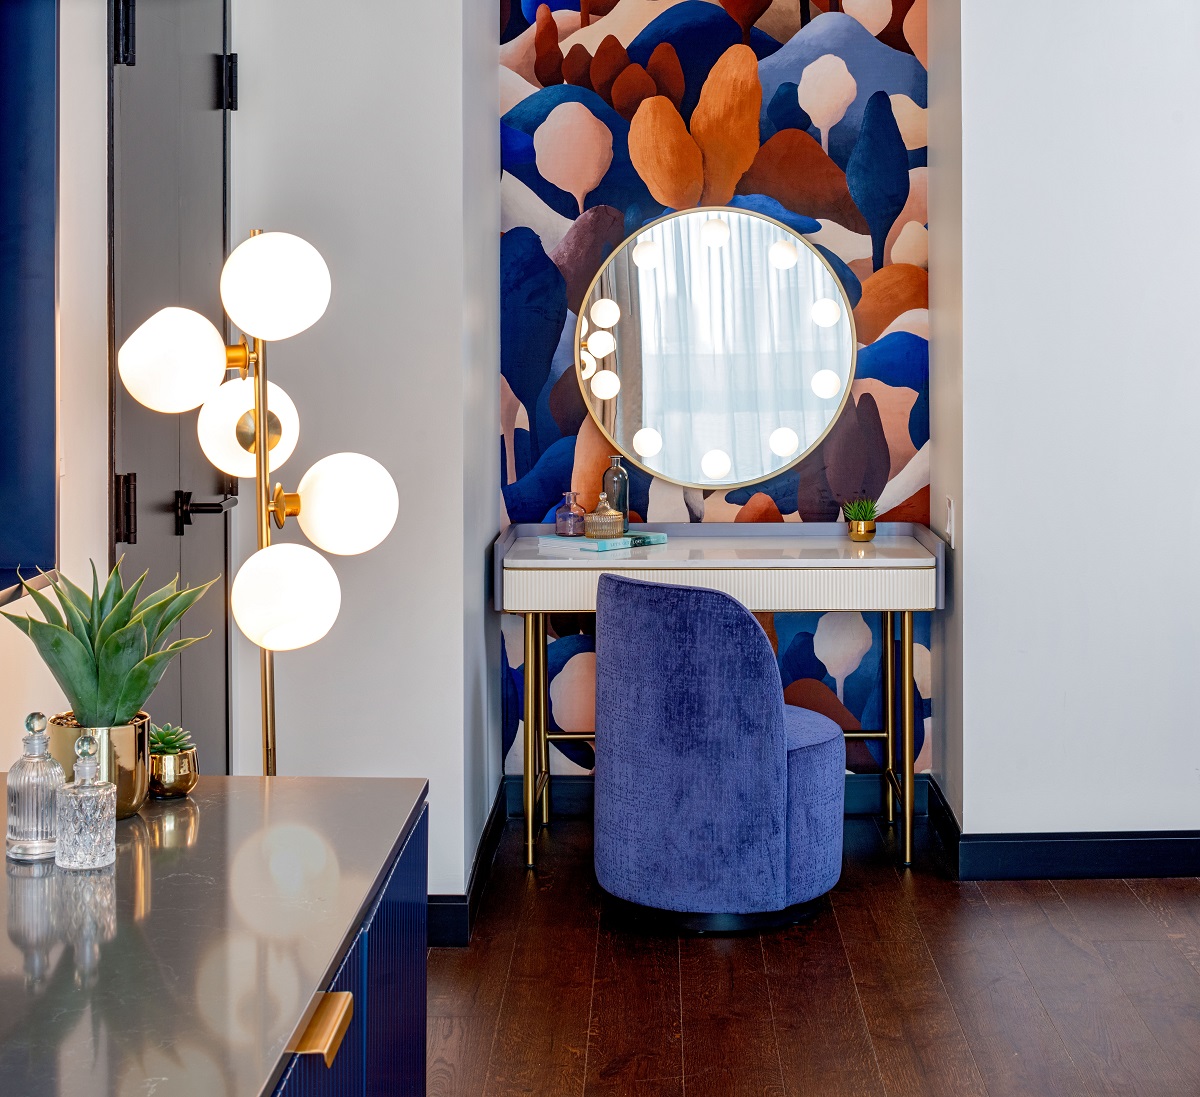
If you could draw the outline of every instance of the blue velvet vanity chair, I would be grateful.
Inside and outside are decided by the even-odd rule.
[[[838,880],[841,864],[844,802],[845,746],[840,727],[824,715],[785,705],[776,658],[764,631],[749,611],[725,593],[602,575],[598,581],[596,649],[595,869],[599,883],[610,895],[641,906],[696,915],[691,928],[714,930],[743,928],[743,922],[727,917],[780,912],[777,921],[794,920],[795,908],[827,892]]]

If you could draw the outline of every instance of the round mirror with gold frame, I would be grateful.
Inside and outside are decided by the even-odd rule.
[[[686,487],[725,490],[775,477],[797,463],[824,438],[849,398],[857,349],[852,306],[828,261],[804,238],[777,220],[748,210],[722,207],[678,211],[648,224],[617,247],[595,276],[581,307],[576,330],[576,372],[590,414],[616,450],[646,473]]]

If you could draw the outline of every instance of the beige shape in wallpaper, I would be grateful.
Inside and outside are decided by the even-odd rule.
[[[866,653],[870,650],[873,642],[871,630],[860,613],[855,612],[825,613],[819,620],[813,639],[814,653],[835,681],[837,698],[844,703],[844,682],[857,669]]]
[[[650,484],[647,520],[653,522],[674,522],[687,523],[691,520],[684,496],[684,488],[654,476]]]
[[[550,683],[550,697],[554,720],[563,731],[571,733],[590,734],[595,731],[596,660],[594,652],[582,652],[572,657]]]
[[[892,0],[843,0],[842,10],[864,26],[872,36],[878,35],[890,22],[892,15]]]
[[[820,219],[821,228],[819,232],[809,234],[807,238],[813,242],[827,248],[848,264],[857,260],[870,259],[872,255],[872,243],[870,235],[854,232],[832,220]]]
[[[613,160],[613,139],[608,127],[581,103],[565,102],[555,107],[533,134],[537,170],[542,178],[575,197],[581,214],[584,210],[585,198],[602,180]]]
[[[582,44],[593,57],[601,41],[610,35],[616,38],[623,46],[628,47],[646,27],[663,13],[684,0],[619,0],[616,6],[606,15],[598,19],[592,19],[587,28],[578,29],[578,13],[576,13],[577,29],[564,39],[560,36],[560,47],[564,55],[576,44]]]
[[[904,263],[928,269],[928,232],[924,226],[915,221],[909,221],[904,224],[891,249],[892,263]]]
[[[898,331],[908,332],[929,341],[929,310],[925,308],[907,310],[892,321],[883,332],[880,338]]]
[[[508,172],[502,172],[500,183],[501,233],[522,227],[529,227],[539,236],[544,250],[548,253],[554,250],[574,223],[552,209],[527,185]]]
[[[503,116],[516,105],[537,91],[538,87],[502,64],[499,68],[499,113]]]
[[[889,231],[885,246],[885,263],[895,262],[891,256],[891,248],[905,225],[912,220],[923,226],[928,223],[928,168],[918,167],[909,170],[909,194],[904,206]]]
[[[854,380],[851,393],[856,401],[864,394],[869,393],[876,401],[890,455],[889,480],[897,476],[916,454],[909,430],[909,417],[917,396],[916,390],[906,387],[893,387],[878,379],[869,378]]]
[[[535,26],[530,26],[514,39],[501,45],[499,49],[500,64],[516,73],[536,88],[542,87],[535,73],[536,52],[535,45]],[[560,10],[552,13],[557,27],[560,41],[577,31],[580,25],[580,15],[578,11]]]
[[[806,66],[801,75],[797,90],[798,103],[820,131],[822,149],[829,154],[829,132],[842,118],[857,94],[857,84],[843,60],[835,54],[824,54]]]
[[[919,106],[912,98],[904,94],[894,94],[889,97],[894,117],[906,147],[909,151],[927,147],[928,141],[928,110]]]
[[[513,392],[506,378],[501,375],[500,384],[500,401],[502,436],[504,441],[506,458],[505,483],[510,484],[517,480],[515,445],[515,429],[529,429],[529,421],[527,411]]]
[[[878,511],[882,513],[899,505],[930,484],[930,443],[927,441],[896,476],[887,483],[877,503]]]

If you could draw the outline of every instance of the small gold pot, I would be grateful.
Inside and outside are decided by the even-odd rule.
[[[857,542],[867,542],[872,540],[876,533],[876,525],[874,521],[849,521],[848,523],[850,540]]]
[[[146,802],[149,789],[148,755],[150,717],[145,711],[140,711],[131,723],[105,728],[82,728],[71,711],[56,714],[48,723],[50,754],[62,765],[67,782],[74,780],[75,741],[87,731],[98,741],[98,779],[116,784],[116,815],[119,820],[136,814]]]
[[[149,784],[149,795],[156,799],[173,799],[185,797],[196,785],[198,778],[196,748],[193,747],[175,754],[151,754],[149,760],[150,767]]]

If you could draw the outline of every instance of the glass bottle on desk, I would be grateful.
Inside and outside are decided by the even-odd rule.
[[[26,734],[23,739],[23,755],[12,767],[7,776],[7,818],[6,853],[8,858],[18,861],[38,861],[51,859],[55,856],[56,833],[55,797],[57,790],[66,782],[62,766],[48,753],[49,738],[46,732],[47,720],[43,713],[30,713],[25,722]]]
[[[91,734],[83,734],[76,742],[75,782],[62,786],[57,795],[57,843],[54,860],[60,868],[77,869],[96,869],[112,864],[116,858],[115,838],[116,826],[116,785],[98,779],[98,742]]]
[[[603,472],[602,488],[611,506],[623,514],[623,532],[627,532],[629,527],[629,475],[622,465],[620,456],[611,456],[610,467]]]
[[[577,493],[572,491],[564,492],[564,501],[555,512],[555,531],[558,536],[571,537],[584,537],[585,530],[584,526],[585,510],[577,501]]]

